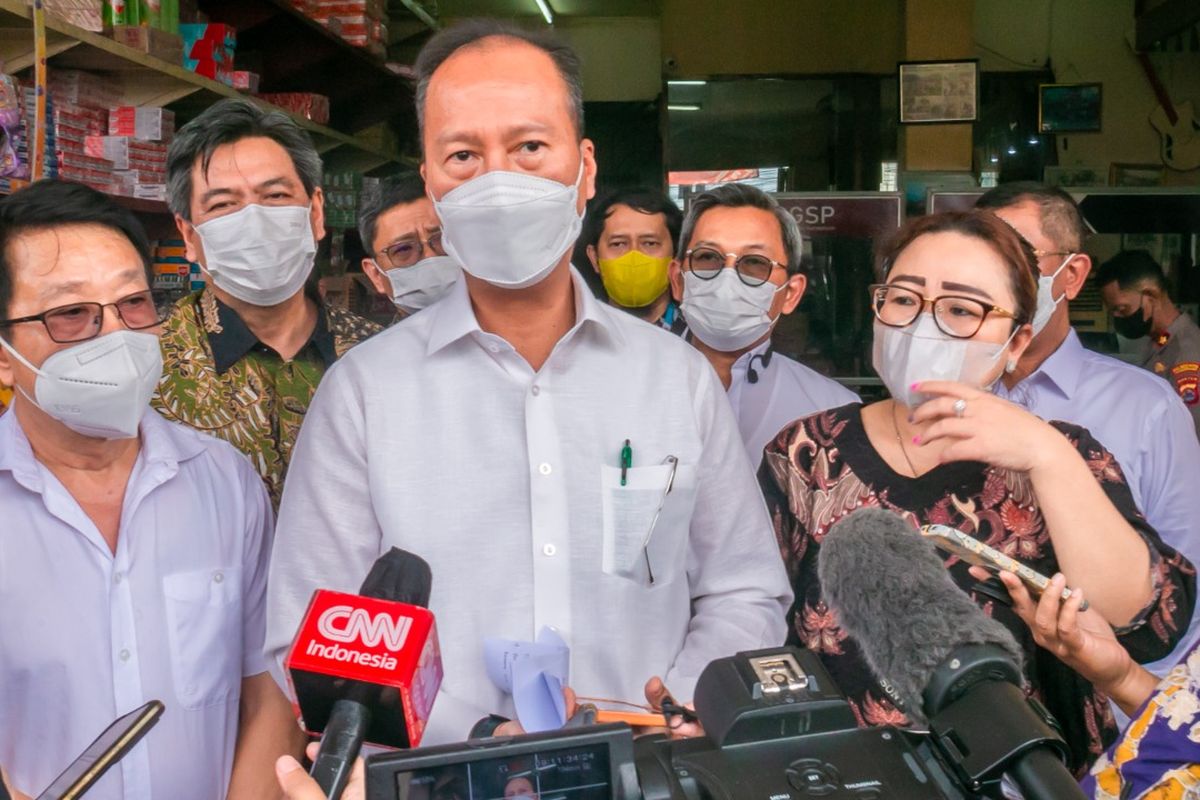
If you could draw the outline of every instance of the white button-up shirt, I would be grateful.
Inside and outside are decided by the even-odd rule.
[[[571,648],[570,683],[581,695],[640,701],[646,679],[661,674],[678,701],[690,699],[698,673],[714,658],[783,643],[791,593],[769,520],[723,389],[704,357],[675,336],[595,300],[574,273],[576,322],[536,373],[504,338],[480,330],[462,281],[443,300],[354,348],[327,373],[307,413],[284,488],[269,587],[267,649],[277,659],[286,651],[314,588],[356,591],[375,558],[394,545],[424,556],[434,571],[430,607],[436,613],[446,671],[424,742],[460,741],[479,718],[493,712],[512,715],[511,701],[488,680],[482,657],[485,636],[532,640],[543,626],[554,627]],[[641,548],[669,479],[668,455],[679,459],[674,481],[647,547],[656,582],[649,584]],[[620,485],[620,453],[627,439],[634,456],[625,487]]]
[[[147,413],[141,422],[142,445],[126,489],[115,555],[65,486],[36,459],[14,413],[0,416],[0,709],[0,760],[17,788],[36,797],[112,720],[152,699],[162,700],[167,710],[146,738],[88,792],[88,800],[220,800],[227,791],[237,734],[241,679],[268,670],[262,651],[266,579],[271,529],[271,509],[265,488],[249,462],[229,444]]]
[[[770,345],[769,339],[738,358],[731,367],[731,380],[728,394],[749,458],[756,468],[761,461],[764,449],[780,430],[795,420],[832,408],[861,401],[859,396],[835,381],[778,352],[770,351],[769,360],[765,361]],[[749,371],[752,366],[757,379],[754,383],[749,380]]]

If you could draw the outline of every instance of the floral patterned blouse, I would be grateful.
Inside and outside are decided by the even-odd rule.
[[[859,404],[851,404],[801,419],[784,429],[766,448],[759,478],[796,596],[789,614],[789,643],[816,651],[848,699],[861,725],[907,724],[907,718],[889,702],[856,646],[824,602],[817,574],[817,556],[822,540],[832,525],[861,506],[877,506],[896,511],[918,524],[940,523],[962,530],[1049,576],[1059,569],[1031,484],[1025,474],[976,462],[945,463],[916,478],[898,474],[887,465],[867,439]],[[1115,506],[1149,545],[1155,589],[1153,600],[1130,627],[1118,631],[1121,642],[1139,662],[1165,657],[1187,629],[1195,594],[1195,573],[1190,563],[1162,542],[1138,512],[1116,460],[1082,428],[1055,421],[1053,425],[1073,443]],[[1056,717],[1072,750],[1072,767],[1078,770],[1095,760],[1118,734],[1106,696],[1048,652],[1037,647],[1024,623],[1005,605],[973,590],[977,583],[961,560],[951,555],[944,561],[954,581],[1011,631],[1026,654],[1026,671],[1031,690]]]

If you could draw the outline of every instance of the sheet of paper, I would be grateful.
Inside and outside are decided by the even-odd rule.
[[[526,731],[532,733],[560,728],[566,722],[566,708],[562,690],[569,680],[569,649],[559,634],[547,628],[543,628],[534,642],[495,638],[484,639],[485,666],[489,677],[498,688],[512,695],[518,719]]]

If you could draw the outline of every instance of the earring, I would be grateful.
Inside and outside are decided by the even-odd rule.
[[[1006,373],[1011,374],[1015,372],[1017,367],[1018,359],[1009,359],[1006,364],[1005,369]]]

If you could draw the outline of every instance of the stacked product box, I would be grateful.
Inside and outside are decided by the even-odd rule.
[[[88,154],[110,160],[113,164],[113,192],[125,196],[159,200],[166,200],[166,167],[167,143],[143,141],[130,136],[89,136],[86,143]]]
[[[330,115],[329,97],[313,93],[299,92],[289,93],[269,93],[257,95],[262,99],[297,115],[321,124],[328,124]]]
[[[338,229],[350,229],[356,227],[359,198],[363,193],[365,181],[370,181],[357,172],[334,172],[324,175],[323,189],[325,197],[325,219],[327,227]]]
[[[187,23],[179,26],[183,41],[183,66],[199,74],[233,87],[233,78],[236,43],[236,31],[232,26],[220,23]]]
[[[100,0],[43,0],[44,9],[49,14],[86,30],[97,32],[103,30],[103,7],[105,3]]]
[[[0,130],[3,134],[3,140],[0,144],[0,175],[6,179],[25,179],[29,178],[28,148],[21,95],[17,80],[10,75],[0,74]]]
[[[105,30],[121,26],[154,28],[169,33],[178,33],[180,14],[180,4],[178,0],[102,0],[102,20]],[[54,0],[60,3],[74,2],[79,4],[85,0]]]
[[[192,264],[188,261],[184,242],[180,239],[160,239],[154,250],[153,260],[154,288],[173,291],[189,291],[191,287]]]
[[[120,103],[120,87],[111,78],[80,70],[67,70],[51,69],[48,74],[48,88],[58,102],[94,109],[106,109]]]
[[[317,4],[318,8],[312,16],[346,41],[355,46],[362,47],[382,57],[386,57],[387,35],[387,20],[386,3],[381,0],[319,0]]]
[[[116,106],[109,109],[108,114],[107,135],[112,136],[128,136],[142,141],[157,142],[169,142],[173,137],[175,130],[174,112],[160,107],[150,106]]]

